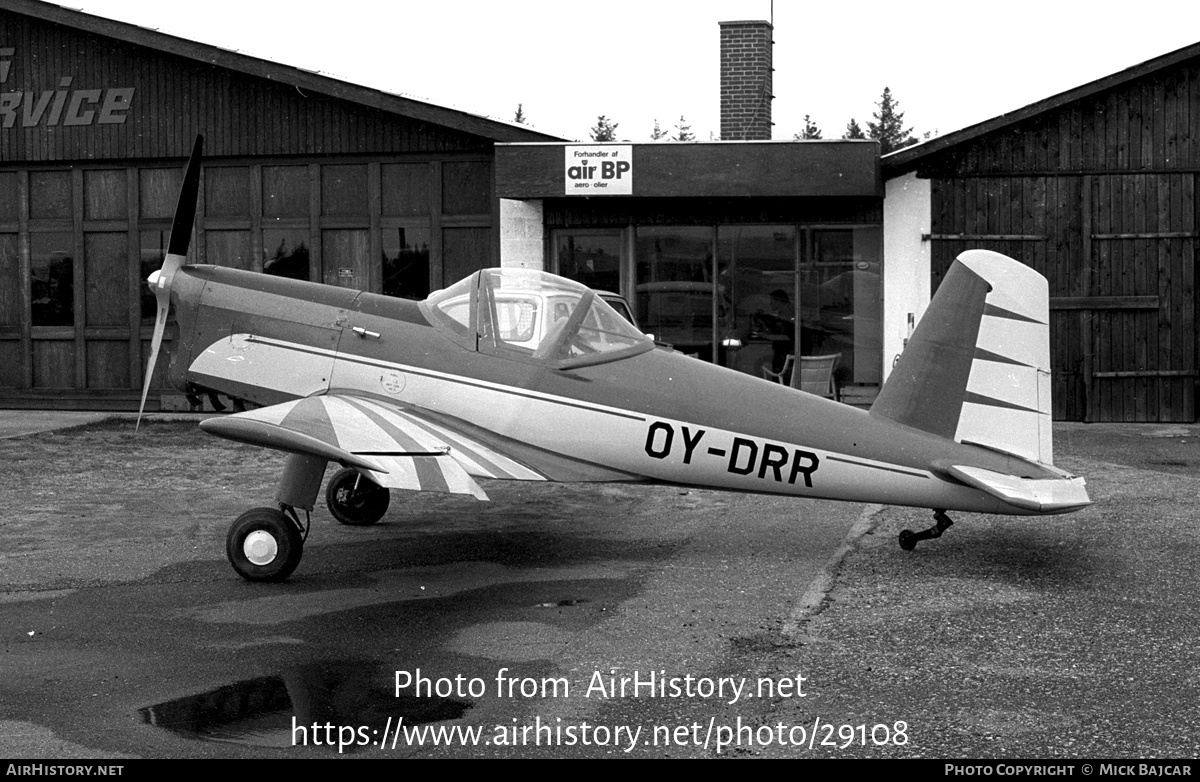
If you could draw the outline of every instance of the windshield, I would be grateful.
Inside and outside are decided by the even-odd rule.
[[[480,352],[496,352],[555,363],[586,364],[604,361],[652,348],[649,339],[584,285],[548,273],[522,269],[487,269],[429,297],[423,304],[434,323],[462,341],[466,339]]]

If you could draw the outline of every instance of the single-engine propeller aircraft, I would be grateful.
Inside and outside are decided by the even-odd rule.
[[[236,572],[250,581],[282,581],[297,567],[328,461],[342,466],[325,491],[328,508],[342,524],[370,525],[385,515],[392,489],[439,491],[487,498],[476,478],[540,481],[637,481],[931,508],[936,524],[921,532],[902,531],[899,543],[906,550],[950,527],[949,510],[1018,515],[1065,513],[1091,504],[1083,482],[1052,465],[1047,281],[1033,270],[993,251],[967,251],[956,259],[869,412],[661,349],[585,286],[542,271],[487,268],[418,302],[208,265],[185,265],[200,175],[202,139],[198,139],[186,171],[165,264],[148,279],[159,304],[142,408],[171,307],[179,328],[167,378],[173,386],[192,395],[220,393],[257,407],[200,423],[211,434],[288,453],[274,507],[252,509],[235,520],[227,536],[227,554]]]

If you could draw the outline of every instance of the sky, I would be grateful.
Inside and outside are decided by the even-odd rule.
[[[195,3],[154,0],[62,0],[61,5],[467,112],[512,122],[519,103],[530,127],[569,140],[586,140],[601,113],[617,124],[618,139],[647,142],[656,123],[673,135],[682,118],[699,141],[719,137],[719,21],[774,20],[774,139],[786,140],[802,130],[808,114],[827,138],[840,138],[852,117],[865,129],[886,86],[915,134],[944,135],[1200,41],[1200,3],[1195,0],[1006,0],[992,3],[940,0],[849,1],[809,0],[405,0],[204,0]]]

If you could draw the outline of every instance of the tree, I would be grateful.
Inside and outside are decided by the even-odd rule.
[[[526,118],[523,111],[523,104],[519,103],[514,116],[513,121],[518,124],[526,124]]]
[[[599,115],[596,126],[591,129],[591,139],[598,142],[611,141],[616,141],[616,130],[620,123],[612,123],[605,115]]]
[[[889,88],[885,87],[878,104],[878,111],[873,114],[876,121],[867,123],[870,137],[879,140],[881,154],[885,154],[917,143],[917,139],[912,136],[912,128],[904,128],[903,123],[904,114],[898,110],[898,102],[893,97]]]
[[[855,118],[851,118],[842,137],[844,139],[866,139],[867,137]]]
[[[668,133],[661,129],[659,121],[658,122],[657,117],[654,121],[654,127],[651,136],[651,141],[660,141],[668,138]]]
[[[695,136],[691,131],[691,126],[686,123],[685,117],[681,114],[679,122],[675,127],[676,133],[672,140],[683,142],[695,140]]]
[[[812,122],[810,115],[806,114],[804,117],[804,128],[802,132],[794,135],[793,138],[796,140],[817,140],[822,139],[822,132],[818,126]]]

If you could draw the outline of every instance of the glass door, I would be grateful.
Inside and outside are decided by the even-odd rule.
[[[623,235],[621,229],[600,231],[584,231],[562,230],[554,231],[554,270],[559,275],[582,283],[595,290],[613,293],[623,293],[622,282]]]
[[[769,373],[783,373],[788,355],[794,355],[798,337],[796,312],[801,299],[797,274],[799,251],[796,228],[790,225],[723,225],[718,228],[718,265],[717,286],[721,315],[720,337],[724,366],[759,377],[771,379]]]

